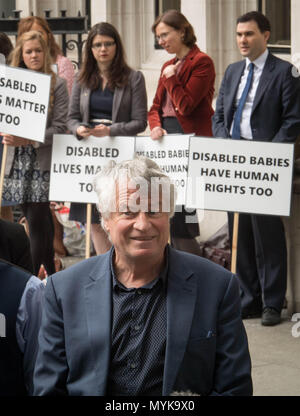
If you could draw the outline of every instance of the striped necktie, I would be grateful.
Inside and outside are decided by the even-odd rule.
[[[235,113],[234,120],[232,135],[233,140],[234,139],[240,139],[241,135],[240,130],[240,126],[243,109],[246,102],[249,91],[250,90],[253,78],[254,68],[254,64],[250,62],[249,67],[249,71],[245,87],[242,93],[237,109]]]

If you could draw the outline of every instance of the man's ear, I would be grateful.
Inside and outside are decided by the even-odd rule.
[[[266,42],[268,43],[270,36],[271,32],[269,31],[265,31],[264,34]]]

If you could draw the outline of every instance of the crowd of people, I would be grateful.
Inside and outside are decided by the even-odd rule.
[[[237,19],[237,44],[243,60],[229,66],[225,72],[214,112],[212,105],[214,94],[215,72],[213,60],[198,48],[193,28],[184,15],[175,10],[169,10],[157,18],[152,27],[158,43],[172,58],[163,65],[152,106],[147,113],[147,94],[144,75],[127,64],[121,38],[115,27],[108,22],[96,23],[87,34],[81,68],[75,76],[71,62],[63,56],[45,19],[33,16],[20,20],[15,48],[4,34],[0,36],[0,50],[9,65],[51,75],[50,99],[44,143],[1,132],[2,142],[9,150],[1,206],[19,205],[27,221],[29,240],[22,226],[0,219],[0,313],[7,318],[8,337],[0,338],[0,395],[34,394],[43,395],[169,395],[174,391],[190,391],[199,395],[252,395],[251,366],[246,333],[241,319],[260,317],[262,325],[276,325],[280,322],[287,282],[287,260],[284,230],[280,217],[242,214],[238,245],[237,278],[227,270],[202,258],[196,238],[199,233],[198,223],[186,221],[186,217],[196,213],[175,209],[174,188],[168,178],[151,159],[137,158],[117,164],[111,162],[94,180],[99,203],[93,207],[91,235],[97,256],[55,274],[54,253],[54,225],[49,201],[50,163],[53,134],[71,132],[76,140],[85,140],[89,137],[134,136],[144,131],[149,122],[151,140],[161,140],[165,134],[177,133],[242,140],[254,140],[293,143],[300,132],[300,79],[293,76],[292,66],[269,52],[267,46],[271,30],[269,20],[259,12],[250,12]],[[147,210],[130,210],[131,194],[137,190],[139,177],[150,183],[152,177],[167,180],[171,204],[167,213],[162,210],[163,191],[157,193],[159,212],[153,212],[151,190],[144,196]],[[69,219],[82,223],[86,222],[86,205],[72,202]],[[122,189],[120,171],[136,184],[136,189]],[[41,265],[45,267],[48,277],[46,285],[37,278]],[[229,212],[229,230],[232,235],[232,216]],[[14,292],[14,275],[18,281]],[[129,209],[121,209],[124,203]]]

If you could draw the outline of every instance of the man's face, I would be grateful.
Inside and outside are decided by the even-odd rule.
[[[256,22],[251,20],[251,21],[243,23],[239,23],[237,26],[236,37],[237,35],[237,44],[239,48],[241,55],[246,58],[247,57],[252,61],[256,60],[262,53],[266,50],[268,41],[270,36],[270,32],[268,31],[261,33],[261,32]]]
[[[169,213],[165,212],[151,212],[151,198],[147,197],[147,202],[148,209],[146,213],[135,209],[130,210],[130,198],[137,191],[128,188],[116,189],[116,212],[111,213],[109,218],[104,221],[105,229],[109,232],[110,238],[115,248],[116,256],[125,257],[129,262],[142,260],[146,262],[157,261],[163,257],[165,246],[167,245],[169,236]]]

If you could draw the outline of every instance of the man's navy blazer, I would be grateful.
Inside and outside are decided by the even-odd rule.
[[[254,140],[280,142],[294,142],[300,133],[300,79],[297,70],[288,62],[280,59],[269,53],[258,86],[253,105],[250,122]],[[235,100],[241,77],[245,69],[246,59],[230,65],[225,72],[218,96],[215,113],[212,119],[213,123],[213,133],[214,137],[219,137],[226,138],[230,137],[230,131],[235,109]]]
[[[241,318],[238,278],[219,266],[203,258],[169,248],[169,259],[167,301],[167,336],[163,382],[163,395],[169,395],[174,391],[188,391],[204,395],[252,395],[251,366],[246,333]],[[46,300],[39,340],[39,351],[34,376],[35,395],[105,395],[110,361],[112,312],[112,286],[110,268],[111,251],[103,255],[89,259],[49,277],[46,288]]]

